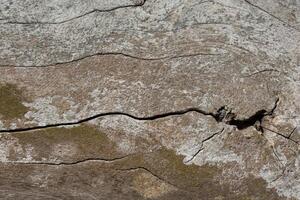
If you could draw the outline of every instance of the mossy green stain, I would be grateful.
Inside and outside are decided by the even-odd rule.
[[[15,86],[15,85],[10,84],[6,84],[4,85],[0,85],[0,115],[2,119],[7,120],[17,119],[23,117],[28,110],[21,102],[25,99],[22,95],[22,91]]]

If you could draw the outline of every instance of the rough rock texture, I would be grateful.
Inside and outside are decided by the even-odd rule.
[[[0,0],[0,199],[144,199],[263,200],[300,200],[300,48],[300,0],[152,0],[72,0]]]

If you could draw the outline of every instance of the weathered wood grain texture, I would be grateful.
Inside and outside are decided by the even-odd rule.
[[[205,200],[236,199],[264,200],[269,199],[300,199],[300,156],[299,152],[300,126],[300,0],[294,0],[143,0],[90,0],[86,1],[52,0],[0,0],[0,194],[0,199],[201,199]]]

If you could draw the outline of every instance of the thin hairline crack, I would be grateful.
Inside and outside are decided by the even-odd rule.
[[[108,159],[104,158],[88,158],[80,160],[69,162],[12,162],[8,162],[8,164],[12,164],[17,165],[17,164],[24,165],[33,165],[56,166],[70,166],[87,163],[90,162],[94,162],[113,163],[128,158],[135,155],[133,154],[129,155],[127,155],[120,157]],[[161,181],[166,183],[180,190],[185,190],[184,188],[180,188],[180,187],[163,178],[156,174],[146,167],[142,166],[135,166],[137,167],[125,168],[127,167],[122,168],[118,168],[110,167],[109,169],[116,171],[123,172],[128,171],[132,171],[143,170],[149,173]]]
[[[100,52],[94,54],[86,55],[70,60],[66,61],[58,62],[50,64],[40,65],[16,65],[4,64],[0,64],[0,69],[1,67],[22,68],[40,68],[53,67],[57,67],[63,65],[81,61],[90,58],[98,56],[122,56],[122,57],[134,59],[144,61],[159,61],[176,59],[189,57],[204,56],[220,56],[224,54],[215,53],[195,52],[197,53],[185,54],[174,55],[159,57],[143,57],[135,55],[133,55],[121,52]]]
[[[200,148],[196,151],[197,152],[193,154],[191,158],[184,162],[184,163],[188,163],[192,161],[203,149],[204,151],[204,143],[212,139],[216,136],[222,134],[224,132],[225,128],[221,128],[223,129],[219,131],[215,133],[214,133],[210,136],[206,138],[203,140],[202,140]]]
[[[145,4],[147,0],[143,0],[135,4],[131,4],[127,5],[119,6],[113,8],[107,9],[94,9],[90,11],[74,17],[64,20],[56,22],[45,22],[33,21],[29,22],[11,21],[7,21],[3,23],[2,24],[27,25],[56,25],[65,23],[81,18],[97,12],[103,13],[108,12],[112,12],[121,9],[130,8],[141,7]],[[7,20],[5,19],[0,19],[1,20]]]
[[[133,156],[133,154],[131,155],[127,155],[119,157],[113,158],[101,158],[95,157],[87,158],[80,160],[73,161],[67,162],[68,161],[56,162],[51,162],[39,161],[31,162],[15,161],[5,162],[8,163],[16,164],[31,165],[40,165],[57,166],[67,166],[80,164],[90,162],[99,162],[110,163],[125,159],[131,156]]]
[[[265,9],[253,3],[249,0],[242,0],[251,6],[258,9],[259,10],[270,16],[275,19],[281,22],[282,24],[299,32],[299,29],[293,26],[287,22],[283,20],[277,16],[273,14]]]

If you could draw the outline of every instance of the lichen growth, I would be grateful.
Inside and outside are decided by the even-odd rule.
[[[22,91],[15,86],[16,85],[8,84],[0,84],[0,115],[2,119],[6,120],[10,120],[17,119],[23,117],[28,110],[22,103],[23,100],[24,102],[24,96],[22,95]]]

